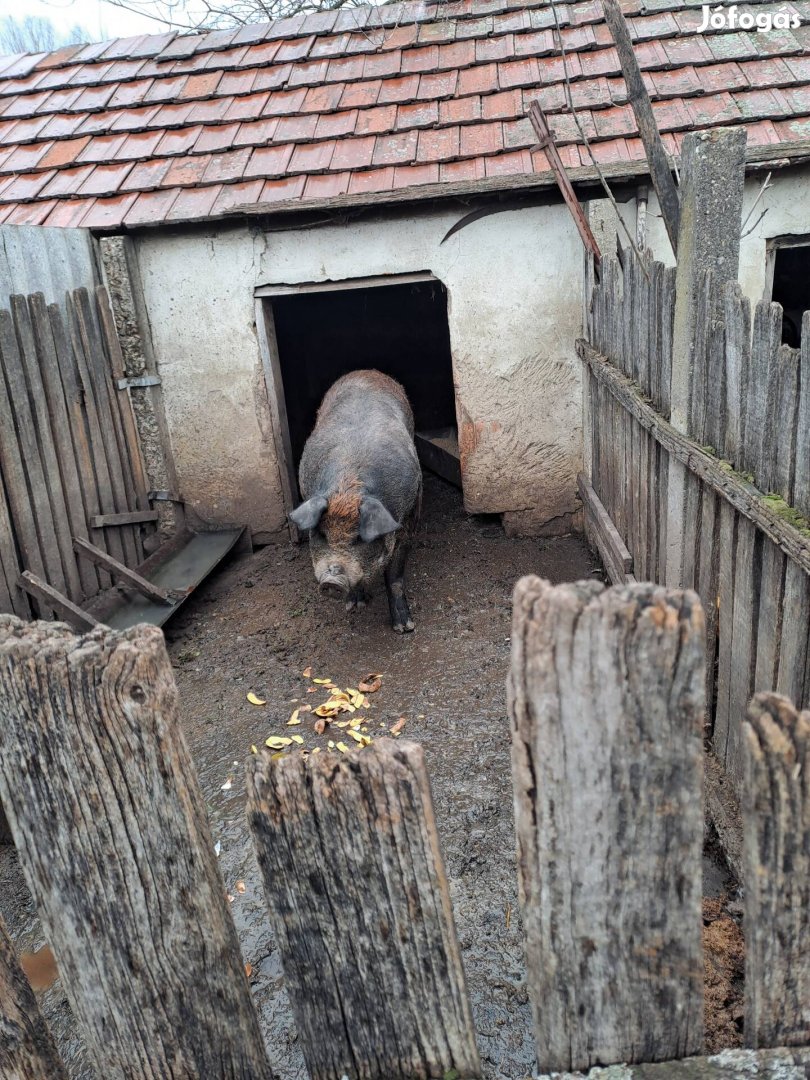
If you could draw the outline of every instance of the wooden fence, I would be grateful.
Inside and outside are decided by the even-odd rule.
[[[810,964],[805,943],[810,910],[810,716],[773,694],[757,696],[741,729],[746,778],[745,827],[746,1043],[764,1049],[695,1060],[702,1050],[701,804],[705,650],[702,607],[696,594],[641,584],[606,589],[594,582],[556,587],[528,577],[515,590],[509,696],[520,893],[537,1057],[541,1071],[561,1071],[622,1062],[667,1062],[644,1068],[644,1077],[737,1077],[762,1068],[810,1068]],[[79,1028],[100,1075],[117,1078],[271,1077],[212,843],[200,788],[178,724],[176,688],[160,630],[144,626],[118,633],[101,626],[80,638],[61,625],[0,616],[0,692],[5,720],[0,746],[0,788],[18,852]],[[252,756],[248,768],[248,818],[305,1059],[312,1080],[417,1080],[482,1076],[425,766],[418,744],[384,740],[350,754]],[[53,1043],[8,943],[0,932],[0,996],[5,1012],[0,1075],[30,1078],[60,1075]]]
[[[605,510],[622,542],[608,545],[607,557],[614,581],[627,575],[696,589],[707,612],[707,694],[714,747],[738,793],[743,789],[742,715],[755,690],[776,690],[806,708],[810,703],[810,461],[810,314],[805,313],[801,351],[781,345],[782,310],[778,304],[760,301],[753,310],[735,282],[716,284],[708,273],[700,281],[687,406],[687,435],[669,423],[675,275],[647,255],[643,264],[627,258],[623,274],[615,260],[606,259],[601,282],[593,290],[588,342],[577,343],[586,367],[587,424],[591,449],[589,475],[581,480],[593,535],[605,546]],[[685,470],[685,482],[673,492],[670,481],[675,465]]]
[[[97,287],[93,293],[81,287],[67,294],[64,307],[46,303],[43,293],[10,296],[10,309],[0,309],[0,612],[49,617],[51,610],[85,628],[94,622],[78,606],[111,584],[110,568],[118,564],[132,568],[144,561],[142,527],[157,517],[149,505],[136,429],[126,389],[118,388],[123,375],[120,348],[105,287]]]

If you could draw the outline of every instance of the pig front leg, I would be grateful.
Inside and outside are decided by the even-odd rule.
[[[396,633],[406,633],[414,630],[414,623],[411,617],[405,593],[404,576],[408,547],[405,543],[400,542],[396,546],[391,561],[385,571],[385,581],[388,598],[392,627]]]
[[[345,607],[347,612],[358,611],[362,610],[366,607],[370,600],[370,594],[361,586],[357,586],[350,590],[347,596]]]

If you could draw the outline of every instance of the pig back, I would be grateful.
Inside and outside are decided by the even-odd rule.
[[[326,394],[319,409],[315,427],[304,448],[299,471],[299,481],[303,498],[307,499],[319,494],[328,498],[331,493],[350,484],[380,499],[392,515],[402,522],[412,509],[421,489],[421,472],[413,438],[414,424],[412,411],[405,392],[399,383],[378,371],[364,370],[350,373],[337,381]]]

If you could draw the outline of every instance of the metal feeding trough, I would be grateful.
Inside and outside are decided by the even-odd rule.
[[[462,485],[459,448],[457,431],[454,427],[415,432],[415,442],[420,462],[423,467],[430,470],[460,489]]]
[[[199,585],[234,548],[247,532],[244,526],[230,529],[198,532],[185,528],[158,550],[128,576],[120,575],[122,586],[100,599],[88,613],[97,621],[119,631],[144,622],[160,627],[178,610]]]

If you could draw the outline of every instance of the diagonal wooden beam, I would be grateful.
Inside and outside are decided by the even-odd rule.
[[[677,255],[680,208],[678,192],[654,116],[651,104],[634,51],[627,24],[621,11],[618,0],[603,0],[604,15],[615,43],[624,78],[627,86],[628,96],[644,146],[653,185],[657,195],[664,222],[673,251]]]
[[[74,537],[73,544],[75,551],[79,554],[107,570],[114,579],[119,579],[149,598],[168,605],[174,604],[175,600],[167,591],[155,585],[114,558],[88,542],[80,538]]]
[[[545,116],[538,102],[534,101],[530,105],[528,115],[538,139],[538,147],[544,150],[553,171],[563,197],[571,213],[586,249],[593,255],[597,271],[601,263],[601,253],[596,240],[591,230],[583,209],[575,193],[561,158]]]

